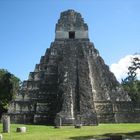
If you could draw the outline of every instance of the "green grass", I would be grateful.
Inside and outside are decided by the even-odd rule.
[[[140,137],[140,124],[101,124],[98,126],[84,126],[80,129],[77,129],[72,126],[67,127],[69,126],[62,127],[59,129],[55,129],[54,127],[50,126],[32,125],[26,125],[12,124],[11,127],[11,131],[9,134],[5,133],[1,133],[3,134],[4,140],[86,140],[92,138],[107,137],[112,134],[120,134],[125,136],[126,137]],[[23,126],[27,127],[27,132],[25,133],[18,133],[16,132],[16,128],[21,126]],[[0,131],[2,132],[2,126],[0,123]]]

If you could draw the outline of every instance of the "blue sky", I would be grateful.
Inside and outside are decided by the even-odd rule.
[[[0,0],[0,68],[4,68],[17,76],[22,80],[27,79],[29,72],[33,71],[36,63],[39,63],[41,55],[44,55],[46,48],[50,47],[50,43],[54,41],[55,33],[55,25],[60,15],[60,12],[64,11],[68,9],[73,9],[81,13],[85,21],[89,27],[89,33],[90,41],[94,42],[95,46],[99,51],[106,64],[110,66],[111,64],[116,63],[122,58],[128,55],[133,54],[136,52],[140,52],[140,0]]]

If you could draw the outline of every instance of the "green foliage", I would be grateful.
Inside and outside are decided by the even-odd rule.
[[[131,98],[131,99],[134,104],[135,105],[139,104],[140,100],[140,82],[137,78],[137,73],[136,73],[139,68],[140,70],[140,58],[136,57],[134,57],[132,61],[132,65],[130,67],[129,65],[128,71],[129,69],[128,75],[123,81],[122,79],[122,83],[121,83],[124,88],[125,92],[126,90],[127,92]]]
[[[8,107],[8,103],[12,100],[17,93],[19,89],[19,82],[20,82],[19,78],[15,77],[14,75],[10,73],[6,70],[2,69],[0,69],[0,115],[4,112],[6,112]]]
[[[129,124],[101,124],[98,126],[84,126],[80,129],[76,129],[72,126],[64,126],[59,129],[55,129],[51,126],[33,125],[26,125],[12,124],[11,127],[11,132],[9,133],[3,133],[3,139],[6,140],[87,140],[97,138],[103,138],[107,137],[112,134],[119,134],[124,136],[125,137],[130,137],[134,139],[135,137],[139,137],[140,135],[140,124],[138,123],[136,124],[133,123]],[[21,126],[25,126],[27,128],[27,132],[25,133],[16,133],[16,128]],[[0,123],[0,131],[2,131],[2,126]]]

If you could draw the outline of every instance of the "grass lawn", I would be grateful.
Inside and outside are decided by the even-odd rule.
[[[130,137],[134,138],[135,137],[139,137],[140,139],[140,124],[138,123],[136,124],[101,124],[98,126],[84,126],[80,129],[77,129],[71,126],[68,126],[62,127],[59,129],[55,129],[55,128],[51,126],[33,125],[26,125],[12,124],[11,127],[11,131],[9,134],[5,133],[2,133],[2,124],[0,124],[0,131],[3,135],[4,140],[86,140],[91,138],[95,138],[106,137],[110,135],[111,134],[120,134],[125,136],[126,137]],[[27,127],[27,132],[25,133],[17,133],[16,130],[17,127],[20,127],[23,126]]]

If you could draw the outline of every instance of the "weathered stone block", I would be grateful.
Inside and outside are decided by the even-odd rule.
[[[9,133],[10,131],[10,116],[8,115],[3,115],[2,117],[3,129],[3,133]]]
[[[3,140],[3,137],[1,133],[0,136],[0,140]]]
[[[16,129],[16,133],[17,132],[25,133],[26,131],[26,127],[19,127]]]
[[[62,119],[60,115],[57,115],[55,118],[55,128],[60,128],[62,124]]]
[[[81,128],[82,126],[82,124],[75,124],[75,128]]]

